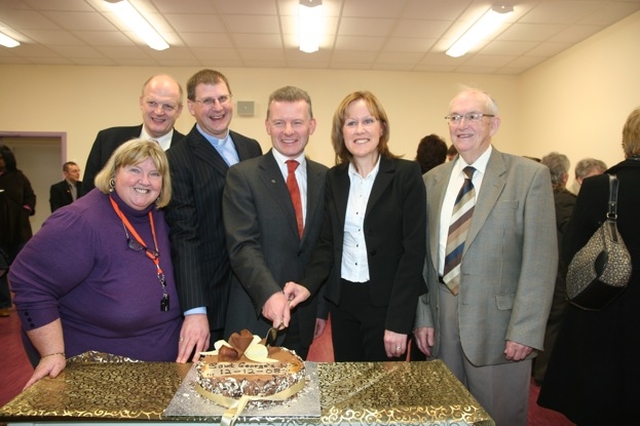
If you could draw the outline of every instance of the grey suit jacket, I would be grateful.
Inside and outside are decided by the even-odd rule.
[[[236,331],[246,328],[263,337],[272,323],[261,316],[262,306],[274,293],[281,292],[287,281],[297,282],[301,279],[317,241],[323,218],[325,177],[328,167],[310,160],[306,159],[307,181],[307,199],[305,223],[303,238],[299,239],[294,208],[285,181],[271,151],[263,156],[240,163],[230,168],[223,195],[223,214],[230,260],[234,275],[229,305],[234,307],[228,311],[225,337]],[[315,326],[317,297],[313,297],[297,308],[303,346],[310,347]]]
[[[471,363],[477,366],[507,363],[503,351],[507,339],[542,351],[546,323],[551,303],[557,269],[558,254],[553,194],[548,168],[528,159],[502,153],[493,148],[481,186],[464,249],[461,265],[460,293],[457,297],[461,347]],[[428,234],[427,255],[424,274],[429,293],[422,295],[418,306],[416,327],[435,327],[436,336],[435,357],[439,346],[439,299],[438,258],[439,226],[443,226],[440,212],[454,163],[450,162],[433,169],[424,176],[427,195]]]
[[[220,329],[224,327],[229,295],[231,274],[222,219],[222,194],[227,173],[229,167],[217,150],[207,141],[194,125],[187,136],[167,151],[172,182],[172,198],[165,215],[169,226],[175,277],[182,311],[198,307],[206,306],[211,329]],[[230,134],[241,161],[261,155],[261,148],[257,141],[231,131]]]

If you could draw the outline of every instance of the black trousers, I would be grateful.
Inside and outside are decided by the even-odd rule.
[[[343,362],[396,361],[404,359],[404,357],[387,358],[384,345],[384,335],[387,310],[387,306],[375,306],[371,305],[370,288],[368,283],[354,283],[341,279],[341,292],[339,305],[330,304],[332,338],[335,362]]]

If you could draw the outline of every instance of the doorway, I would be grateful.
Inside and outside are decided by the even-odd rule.
[[[16,158],[17,166],[28,178],[36,195],[36,202],[35,215],[30,217],[31,226],[34,234],[38,231],[45,220],[50,214],[49,193],[51,185],[62,180],[62,165],[65,161],[66,155],[66,132],[0,132],[0,142],[11,148]]]

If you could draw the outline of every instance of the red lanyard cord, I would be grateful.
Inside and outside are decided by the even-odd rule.
[[[157,269],[157,277],[161,285],[163,294],[161,301],[161,311],[169,311],[169,296],[166,290],[166,281],[165,276],[160,265],[159,258],[160,254],[158,250],[157,240],[153,218],[152,211],[149,211],[149,217],[152,234],[154,242],[154,251],[150,250],[126,217],[122,212],[113,198],[109,197],[113,209],[121,220],[128,240],[130,240],[129,233],[133,236],[135,240],[145,252],[146,256],[153,261]]]

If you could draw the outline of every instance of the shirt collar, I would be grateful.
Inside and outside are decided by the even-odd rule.
[[[173,128],[167,133],[166,134],[161,136],[162,137],[153,137],[149,135],[145,128],[143,124],[141,133],[139,138],[153,140],[157,141],[160,145],[164,147],[166,144],[166,146],[170,145],[173,135]]]
[[[348,170],[351,177],[356,176],[366,180],[367,179],[373,179],[376,177],[379,170],[380,164],[381,155],[379,155],[378,158],[377,162],[373,169],[366,175],[368,176],[363,177],[358,173],[355,167],[351,161],[349,164]]]
[[[492,145],[489,145],[489,147],[471,166],[477,171],[484,175],[487,167],[488,162],[492,152]],[[462,158],[462,156],[458,155],[458,159],[454,167],[454,171],[457,173],[461,173],[464,168],[470,165]]]
[[[215,146],[219,146],[224,144],[229,138],[229,129],[227,129],[227,131],[224,137],[220,139],[213,136],[205,132],[199,125],[200,124],[196,124],[196,127],[198,130],[208,142]]]
[[[275,149],[271,149],[271,151],[276,161],[280,166],[282,168],[283,166],[285,170],[287,169],[286,165],[286,161],[292,159],[290,160],[295,160],[299,162],[299,167],[305,165],[306,161],[304,152],[297,157],[293,158],[290,158],[283,155]]]

